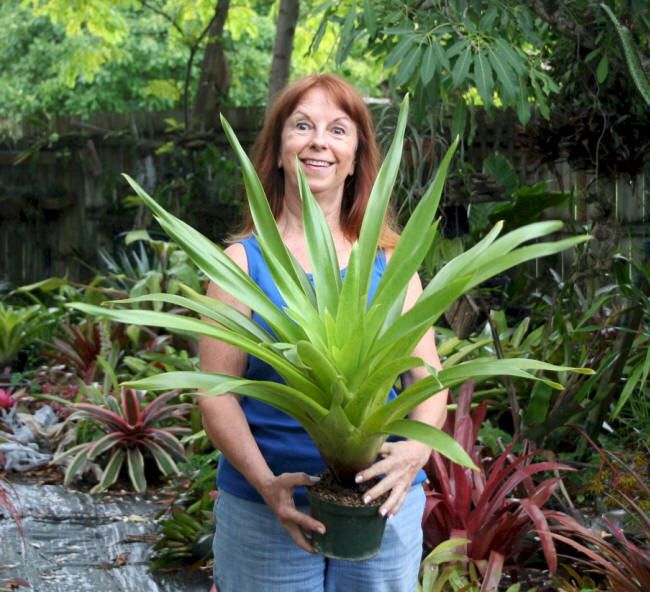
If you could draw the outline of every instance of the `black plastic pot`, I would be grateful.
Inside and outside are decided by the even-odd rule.
[[[312,543],[316,551],[330,558],[354,561],[359,561],[371,558],[377,554],[381,546],[386,520],[378,511],[379,506],[370,506],[354,507],[337,504],[319,497],[307,487],[307,495],[310,505],[312,516],[324,524],[326,528],[326,534],[313,533]]]

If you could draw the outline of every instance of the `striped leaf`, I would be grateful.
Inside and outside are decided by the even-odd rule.
[[[89,460],[93,460],[122,441],[126,434],[123,432],[111,432],[98,440],[91,446],[89,448],[87,456]]]
[[[179,475],[180,471],[173,458],[165,449],[156,442],[151,440],[145,440],[144,445],[154,458],[159,469],[164,475]]]
[[[127,465],[129,477],[137,493],[144,493],[146,490],[146,481],[144,473],[144,460],[143,455],[140,449],[136,447],[127,448]]]
[[[91,493],[98,493],[108,488],[115,483],[119,476],[125,457],[124,449],[118,448],[113,453],[106,467],[105,468],[100,481],[96,486],[91,489]]]
[[[69,486],[77,473],[82,471],[88,461],[89,448],[88,444],[81,444],[67,451],[67,453],[55,457],[57,462],[69,454],[77,452],[76,456],[68,466],[65,472],[64,481],[64,486]]]
[[[174,457],[181,461],[186,460],[185,450],[184,450],[183,446],[176,437],[167,430],[154,428],[148,432],[152,437],[154,441],[156,441]]]

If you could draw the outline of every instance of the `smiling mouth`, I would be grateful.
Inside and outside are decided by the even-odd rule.
[[[317,167],[324,168],[331,166],[332,163],[326,161],[311,159],[302,159],[301,162],[306,165],[311,166]]]

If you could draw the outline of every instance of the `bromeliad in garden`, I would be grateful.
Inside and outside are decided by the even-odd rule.
[[[431,246],[437,230],[436,213],[446,175],[457,142],[448,150],[434,179],[406,225],[372,301],[368,303],[370,279],[381,230],[399,166],[408,109],[408,98],[402,105],[396,134],[372,191],[358,241],[354,245],[343,279],[327,222],[298,166],[306,239],[313,276],[313,284],[284,245],[258,177],[228,123],[222,120],[228,138],[241,162],[249,204],[264,257],[287,307],[280,311],[257,286],[217,245],[166,211],[127,176],[134,189],[152,211],[164,230],[180,245],[209,278],[266,320],[274,333],[267,332],[232,307],[185,288],[184,295],[156,294],[110,303],[168,302],[193,310],[208,320],[199,320],[151,310],[131,310],[74,304],[78,310],[126,323],[150,325],[202,335],[229,343],[269,364],[281,375],[286,384],[249,380],[239,377],[203,372],[172,372],[151,377],[129,384],[145,390],[180,388],[204,390],[213,395],[232,392],[265,402],[297,419],[311,436],[327,464],[341,482],[350,482],[356,473],[375,461],[382,443],[391,435],[420,440],[462,466],[474,467],[465,450],[443,431],[404,417],[426,398],[466,380],[498,375],[528,377],[561,389],[558,384],[531,372],[577,370],[528,359],[474,359],[439,371],[431,367],[428,377],[408,387],[395,399],[387,403],[387,394],[403,373],[424,363],[411,354],[414,347],[437,319],[457,298],[489,278],[523,262],[560,252],[590,238],[584,235],[551,242],[532,242],[561,229],[561,222],[538,222],[500,236],[502,225],[498,224],[475,246],[448,263],[428,284],[416,304],[404,313],[402,309],[409,279],[416,273]]]
[[[96,460],[105,453],[110,453],[110,457],[104,469],[99,483],[92,489],[91,493],[101,492],[111,486],[118,478],[125,460],[131,482],[136,492],[144,492],[146,488],[144,453],[149,453],[154,459],[161,473],[165,475],[176,475],[180,472],[175,462],[185,459],[184,449],[176,436],[188,433],[190,428],[179,426],[162,427],[160,423],[167,419],[180,417],[188,410],[189,404],[168,404],[178,393],[174,391],[160,395],[143,408],[140,395],[134,389],[122,389],[118,400],[110,395],[106,397],[106,406],[83,403],[74,403],[75,414],[69,418],[87,418],[96,423],[105,434],[98,439],[73,446],[56,457],[53,462],[57,463],[67,457],[75,455],[66,470],[64,484],[68,486],[76,474],[84,469],[87,462]]]

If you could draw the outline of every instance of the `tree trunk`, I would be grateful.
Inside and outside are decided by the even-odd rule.
[[[222,36],[231,0],[217,0],[215,11],[215,17],[210,26],[208,33],[208,42],[205,49],[198,86],[192,110],[192,129],[205,131],[215,128],[218,122],[217,115],[221,105],[228,94],[230,83],[228,67],[223,48]]]
[[[269,80],[267,104],[267,112],[272,102],[274,97],[288,82],[291,64],[291,57],[293,49],[294,37],[296,25],[299,14],[299,0],[281,0],[278,17],[276,31],[276,36]]]

